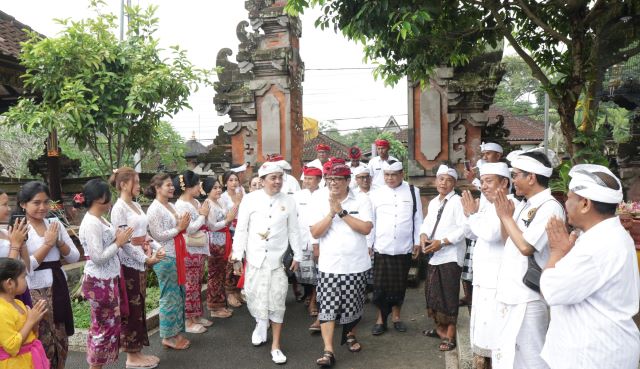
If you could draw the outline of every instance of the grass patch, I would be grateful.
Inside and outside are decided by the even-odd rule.
[[[91,323],[91,319],[89,302],[87,300],[73,299],[71,302],[75,326],[77,328],[84,329],[88,329]],[[159,306],[159,302],[160,292],[159,287],[148,287],[145,303],[146,312],[148,313]]]

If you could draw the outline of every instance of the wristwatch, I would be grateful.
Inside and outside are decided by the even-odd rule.
[[[338,213],[339,218],[343,218],[344,216],[348,215],[348,211],[343,209],[340,213]]]

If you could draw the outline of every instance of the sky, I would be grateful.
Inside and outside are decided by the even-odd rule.
[[[405,81],[400,82],[395,88],[385,87],[382,81],[375,81],[372,74],[372,66],[364,63],[362,47],[329,30],[321,31],[312,25],[321,12],[317,9],[307,12],[301,17],[303,25],[300,43],[301,55],[306,67],[303,101],[303,116],[321,120],[335,120],[336,127],[345,132],[367,126],[383,126],[392,114],[400,125],[407,125],[407,89]],[[247,12],[244,8],[244,0],[132,0],[132,4],[145,7],[151,4],[158,6],[159,29],[157,35],[163,49],[176,44],[186,50],[192,63],[200,68],[214,68],[217,52],[222,48],[231,48],[235,53],[229,59],[235,62],[235,56],[239,42],[236,37],[235,29],[239,22],[248,18]],[[70,18],[76,20],[94,16],[88,8],[89,0],[61,0],[55,1],[33,0],[2,1],[1,10],[46,36],[53,37],[63,29],[55,22],[54,18]],[[193,135],[205,145],[210,144],[217,133],[218,126],[231,120],[228,116],[218,116],[213,105],[214,87],[204,87],[190,97],[191,110],[185,109],[170,120],[175,129],[187,140]],[[120,0],[105,0],[109,11],[120,14]]]

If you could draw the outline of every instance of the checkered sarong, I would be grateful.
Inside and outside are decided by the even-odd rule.
[[[375,253],[374,258],[374,303],[378,306],[389,304],[391,306],[398,306],[403,304],[408,281],[408,274],[411,264],[411,254],[395,255],[388,255]]]
[[[348,324],[357,320],[362,316],[364,307],[367,271],[363,272],[350,274],[336,274],[319,272],[317,291],[317,299],[319,306],[319,313],[318,317],[320,321],[337,321],[341,324]]]
[[[463,263],[461,278],[463,280],[471,282],[473,281],[473,270],[472,266],[473,262],[473,257],[474,249],[476,241],[474,240],[466,239],[466,248],[465,257]]]

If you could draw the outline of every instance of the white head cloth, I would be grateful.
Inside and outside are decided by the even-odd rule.
[[[352,174],[355,176],[357,176],[361,174],[366,173],[368,174],[369,172],[368,166],[364,165],[365,166],[359,166],[355,168],[352,168]]]
[[[495,163],[487,163],[483,164],[480,168],[480,175],[488,175],[492,174],[497,175],[508,178],[510,178],[510,172],[508,167],[506,163],[500,162]]]
[[[499,153],[503,153],[503,149],[499,144],[495,143],[484,143],[484,142],[480,144],[481,152],[490,151],[498,152]]]
[[[324,168],[319,160],[313,160],[306,165],[307,167],[311,167],[319,169],[320,169],[322,172]]]
[[[403,170],[403,165],[401,161],[396,161],[391,164],[390,164],[387,162],[383,162],[382,167],[383,171],[398,171]]]
[[[238,173],[246,171],[247,167],[247,163],[244,163],[244,164],[240,166],[235,168],[231,168],[230,171],[236,173]]]
[[[291,170],[292,168],[290,164],[285,160],[279,160],[281,161],[272,162],[277,165],[278,165],[284,170]]]
[[[524,155],[520,154],[512,156],[512,160],[510,160],[512,167],[531,173],[538,174],[547,177],[551,177],[553,170],[553,161],[552,163],[552,167],[547,167],[537,160],[529,156]],[[547,150],[547,157],[555,157],[557,160],[557,155],[551,150]],[[538,151],[544,153],[544,149],[540,150],[540,148],[529,150],[525,152],[534,152]],[[508,157],[512,155],[510,154]]]
[[[438,176],[442,174],[446,174],[452,176],[456,181],[458,178],[457,171],[453,168],[451,168],[446,165],[440,165],[437,171],[436,176]]]
[[[283,173],[284,171],[282,167],[278,164],[280,162],[266,162],[259,168],[258,173],[259,177],[261,177],[274,173]]]
[[[521,154],[525,152],[525,150],[513,150],[515,151],[511,151],[506,157],[506,158],[509,162],[513,162],[517,156],[518,157]]]
[[[569,184],[569,190],[582,197],[595,201],[612,204],[619,204],[623,199],[622,186],[620,180],[607,168],[601,165],[589,164],[579,164],[572,167],[568,175],[572,178]],[[592,174],[596,172],[600,172],[608,174],[615,179],[618,184],[618,190],[612,189],[605,185],[603,181],[595,174]]]
[[[545,153],[545,151],[544,147],[539,147],[528,150],[527,152],[540,152],[546,155],[552,166],[552,168],[556,168],[559,164],[560,165],[561,161],[558,156],[553,150],[547,149]]]

